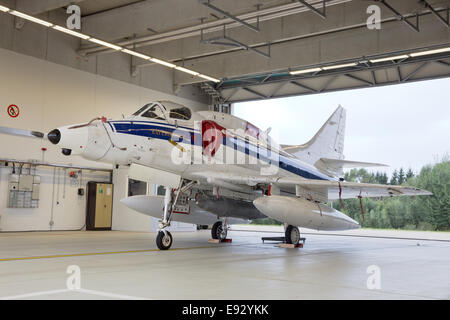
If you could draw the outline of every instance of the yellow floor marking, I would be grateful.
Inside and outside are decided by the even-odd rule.
[[[57,255],[39,256],[24,257],[10,258],[0,258],[0,262],[11,261],[35,260],[42,259],[64,258],[71,257],[91,256],[102,255],[122,254],[135,253],[141,253],[154,252],[161,251],[158,249],[148,249],[144,250],[132,250],[124,251],[102,252],[87,253],[69,254],[61,254]],[[171,249],[168,251],[178,251],[209,248],[213,248],[216,246],[200,246],[199,247],[181,248],[177,248]]]

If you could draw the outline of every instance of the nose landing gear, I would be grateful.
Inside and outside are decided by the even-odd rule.
[[[170,232],[165,230],[161,230],[160,232],[159,230],[157,237],[156,242],[158,249],[163,250],[169,250],[173,242],[173,238]]]
[[[192,181],[183,186],[185,180],[181,179],[178,189],[173,189],[167,186],[165,191],[164,206],[164,211],[163,218],[160,224],[160,228],[157,236],[156,243],[157,247],[161,250],[169,250],[173,243],[173,238],[170,232],[164,229],[170,226],[171,218],[174,208],[177,203],[179,195],[190,190],[196,183]]]

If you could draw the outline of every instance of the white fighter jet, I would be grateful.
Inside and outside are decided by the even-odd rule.
[[[373,197],[377,198],[410,195],[431,195],[430,192],[410,187],[344,182],[343,177],[343,168],[383,166],[381,164],[350,161],[344,160],[345,109],[339,107],[310,141],[302,145],[277,145],[269,135],[270,130],[263,131],[247,121],[231,115],[209,111],[194,112],[188,107],[167,101],[158,101],[147,104],[132,115],[119,120],[109,120],[104,117],[95,119],[88,123],[61,127],[46,134],[38,132],[0,127],[0,133],[46,139],[62,149],[64,156],[77,155],[90,160],[105,162],[118,166],[130,166],[130,175],[147,182],[166,187],[162,195],[133,196],[122,200],[123,204],[143,214],[161,218],[160,227],[156,242],[159,249],[168,250],[173,242],[172,235],[166,229],[173,220],[200,225],[212,225],[212,238],[222,240],[226,238],[229,224],[247,223],[251,220],[270,217],[285,224],[285,241],[296,245],[300,240],[299,227],[321,230],[343,230],[361,228],[358,223],[343,213],[326,205],[331,201],[354,198]]]

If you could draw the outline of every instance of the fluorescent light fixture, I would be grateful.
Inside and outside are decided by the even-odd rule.
[[[196,76],[200,74],[199,73],[191,70],[187,69],[186,68],[177,66],[177,67],[174,68],[176,69],[183,72]]]
[[[201,74],[198,75],[198,76],[207,80],[218,83],[221,81],[219,80],[214,78]]]
[[[56,25],[52,27],[54,29],[73,36],[78,37],[82,39],[87,40],[91,37],[86,35],[85,35],[63,27]]]
[[[30,21],[44,26],[49,27],[53,26],[53,24],[43,20],[36,18],[20,12],[14,10],[10,10],[9,13],[16,16]]]
[[[152,58],[149,60],[155,63],[163,65],[170,68],[174,68],[178,67],[174,64],[158,59],[154,58]]]
[[[446,47],[448,48],[443,48],[431,50],[419,52],[413,53],[410,54],[411,57],[416,57],[420,56],[436,54],[446,52],[450,52],[450,47]]]
[[[384,58],[374,59],[368,60],[372,63],[375,63],[389,61],[404,59],[410,58],[409,57],[409,55],[408,55],[404,54],[406,55],[401,55],[388,57]]]
[[[336,69],[350,67],[355,66],[358,64],[356,63],[347,63],[349,64],[344,64],[331,66],[327,66],[323,67],[323,70],[331,70]]]
[[[126,49],[124,49],[121,51],[127,54],[132,55],[145,60],[150,60],[151,58],[151,57],[134,51]]]
[[[192,75],[201,77],[201,78],[218,83],[220,80],[204,75],[192,70],[182,67],[176,65],[165,61],[148,56],[132,50],[126,49],[122,47],[99,39],[93,38],[88,35],[83,34],[51,23],[34,17],[15,10],[12,10],[4,6],[0,5],[0,11],[11,14],[20,18],[42,25],[48,27],[52,27],[53,29],[70,35],[76,37],[98,44],[98,45],[113,49],[146,60],[149,60],[155,63],[165,66],[169,68],[174,68],[178,70]]]
[[[122,50],[122,47],[106,42],[95,38],[90,38],[89,41],[90,41],[103,46],[108,47],[115,50]]]
[[[302,74],[309,73],[322,71],[322,68],[311,68],[309,69],[308,69],[292,71],[289,73],[292,75]]]

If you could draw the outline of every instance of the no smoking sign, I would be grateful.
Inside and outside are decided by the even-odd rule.
[[[17,118],[19,116],[20,112],[20,110],[18,106],[14,105],[10,105],[9,107],[8,105],[7,111],[8,115],[12,118]]]

